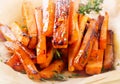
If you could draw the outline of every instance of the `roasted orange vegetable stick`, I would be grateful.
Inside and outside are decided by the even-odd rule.
[[[24,45],[27,46],[29,42],[29,37],[25,32],[24,33],[20,27],[20,25],[16,22],[14,22],[10,27],[11,30],[19,42],[20,42]]]
[[[78,20],[78,15],[76,11],[76,6],[77,4],[78,6],[78,2],[76,5],[76,2],[78,0],[70,0],[70,4],[69,13],[69,44],[71,44],[78,40],[79,38],[79,33]]]
[[[29,37],[30,35],[30,41],[28,47],[29,48],[34,49],[36,47],[37,39],[37,29],[35,19],[34,12],[34,8],[32,4],[33,3],[27,2],[23,2],[22,7],[22,13],[26,23],[28,31]]]
[[[17,55],[17,54],[14,53],[12,57],[11,55],[11,58],[5,62],[5,63],[11,67],[15,70],[20,72],[24,72],[24,68]]]
[[[92,51],[94,41],[92,40],[90,40],[88,46],[87,44],[86,52],[85,50],[83,55],[81,55],[78,65],[77,62],[76,64],[74,59],[74,64],[73,64],[76,70],[83,70],[85,66],[87,63]],[[81,53],[81,52],[80,51],[80,53]],[[78,52],[78,54],[79,54],[79,53]]]
[[[53,38],[52,43],[54,48],[67,48],[68,44],[68,21],[69,23],[68,18],[68,13],[67,15],[68,9],[68,0],[57,0],[56,2],[55,17],[55,22],[53,32]]]
[[[45,36],[47,36],[51,37],[53,33],[54,24],[55,10],[55,5],[54,0],[43,0],[43,32]]]
[[[42,69],[48,67],[52,61],[53,59],[54,54],[54,50],[52,45],[51,38],[47,37],[49,38],[46,38],[47,42],[46,41],[47,45],[46,44],[47,48],[46,57],[46,62],[40,65],[40,69],[41,67]]]
[[[112,68],[113,66],[114,58],[113,45],[113,31],[112,30],[108,30],[107,35],[108,39],[107,37],[107,46],[105,50],[104,62],[104,66],[103,66],[105,70],[108,70]]]
[[[79,70],[83,70],[83,69],[85,66],[87,62],[91,52],[92,48],[93,41],[90,39],[93,39],[95,32],[96,25],[96,21],[94,20],[90,20],[90,23],[88,27],[89,27],[83,39],[83,41],[81,45],[80,49],[76,57],[75,57],[73,62],[75,67]]]
[[[55,61],[49,66],[41,71],[40,72],[41,79],[42,78],[48,79],[54,77],[54,75],[57,73],[55,72],[59,73],[64,69],[64,65],[65,66],[63,61],[61,60],[57,60]]]
[[[107,43],[107,36],[108,24],[109,16],[107,12],[106,11],[105,15],[101,29],[100,36],[100,49],[106,49]]]
[[[73,64],[73,60],[74,58],[77,54],[79,50],[80,46],[83,36],[85,29],[88,18],[87,16],[81,16],[83,17],[79,18],[79,30],[80,28],[79,32],[79,36],[78,40],[69,46],[68,59],[68,70],[70,71],[74,71],[75,70]]]
[[[23,65],[26,72],[29,78],[37,80],[41,79],[40,78],[40,76],[38,70],[37,71],[36,67],[32,61],[29,57],[29,55],[23,50],[25,49],[22,49],[20,45],[19,46],[17,42],[15,49],[15,51],[20,60]]]
[[[42,64],[48,61],[46,61],[46,55],[47,57],[46,52],[47,52],[46,49],[47,51],[46,46],[46,37],[47,36],[43,35],[42,30],[43,29],[42,22],[42,10],[40,8],[36,8],[35,11],[35,16],[38,30],[38,42],[36,50],[37,52],[37,62],[38,64]]]
[[[12,32],[9,28],[9,27],[5,25],[1,25],[0,28],[1,33],[2,33],[6,40],[11,41],[16,41],[17,40],[13,33]]]
[[[96,74],[102,73],[101,72],[103,63],[103,59],[104,51],[102,50],[98,50],[96,53],[96,55],[90,57],[90,58],[87,65],[86,64],[86,69],[85,69],[87,74],[91,75]]]
[[[49,66],[52,60],[53,56],[53,49],[52,47],[49,51],[48,49],[46,56],[47,54],[46,62],[40,65],[41,68],[45,68]]]
[[[36,57],[34,51],[29,49],[21,44],[18,43],[18,45],[20,45],[23,50],[27,53],[34,63],[36,63],[36,59],[35,61]],[[8,48],[7,49],[13,52],[15,51],[15,47],[16,47],[14,42],[12,42],[6,41],[5,43],[4,41],[4,45]]]

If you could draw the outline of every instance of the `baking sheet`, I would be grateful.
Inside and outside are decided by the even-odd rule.
[[[83,78],[75,78],[69,79],[69,80],[64,82],[48,81],[47,82],[33,81],[29,79],[28,78],[26,75],[19,73],[15,71],[8,66],[1,62],[0,63],[0,84],[33,84],[60,84],[58,83],[67,84],[71,83],[80,84],[119,84],[120,82],[120,66],[118,64],[120,60],[120,20],[120,0],[104,0],[104,5],[103,3],[104,9],[104,11],[108,11],[110,16],[109,27],[109,29],[113,30],[115,34],[114,35],[114,41],[115,59],[115,66],[116,70],[111,71],[97,75],[92,76]],[[10,24],[15,21],[21,21],[21,7],[23,0],[0,0],[0,23],[7,24],[11,25]],[[5,59],[6,59],[5,57],[6,55],[4,45],[3,47],[1,42],[0,45],[0,58]],[[41,4],[41,0],[28,0],[33,2],[34,6],[39,6]]]

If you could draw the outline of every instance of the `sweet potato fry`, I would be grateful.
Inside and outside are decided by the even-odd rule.
[[[107,36],[108,24],[109,16],[107,12],[106,11],[105,15],[101,29],[100,36],[100,49],[106,49],[107,43]]]
[[[22,5],[22,13],[26,23],[28,31],[28,33],[30,37],[30,41],[28,47],[29,48],[34,49],[36,47],[37,39],[37,29],[35,19],[34,12],[34,8],[32,4],[33,3],[28,2],[24,2]]]
[[[56,73],[56,72],[59,73],[64,69],[64,65],[65,66],[63,61],[61,60],[57,60],[55,61],[49,66],[41,71],[40,72],[41,79],[42,78],[48,79],[53,77]]]
[[[40,78],[40,77],[39,73],[31,59],[30,59],[28,54],[24,51],[25,50],[21,48],[18,44],[17,42],[15,49],[15,51],[19,58],[21,63],[22,63],[27,74],[29,78],[37,80],[41,79]]]
[[[24,72],[24,68],[19,59],[17,55],[17,54],[14,53],[12,57],[11,55],[11,58],[5,62],[5,63],[11,67],[15,70],[20,72]]]
[[[35,55],[34,51],[29,49],[21,44],[19,42],[18,44],[29,56],[33,61],[35,63],[36,56]],[[9,50],[13,52],[15,51],[16,44],[13,42],[6,41],[5,43],[4,41],[4,44],[8,49]]]
[[[67,15],[68,9],[68,0],[57,0],[56,4],[55,17],[55,22],[53,32],[53,41],[52,39],[53,47],[56,48],[67,48],[68,44],[68,13]]]
[[[47,36],[43,35],[42,30],[43,29],[42,22],[42,10],[40,8],[36,8],[35,11],[35,16],[38,30],[38,41],[36,50],[37,52],[37,62],[38,64],[42,64],[46,62],[47,55],[46,54],[47,50],[46,52],[47,48],[46,50],[46,37]]]
[[[108,70],[112,68],[113,66],[114,58],[113,45],[113,34],[112,30],[108,30],[107,35],[108,39],[107,37],[107,46],[105,50],[104,62],[103,66],[105,70]]]
[[[85,35],[82,43],[79,51],[76,57],[75,57],[73,62],[75,67],[79,70],[83,70],[83,69],[85,66],[87,62],[91,52],[92,48],[93,41],[90,39],[93,39],[95,32],[96,25],[96,21],[95,20],[91,20],[89,26],[89,27]]]
[[[70,0],[70,4],[69,13],[69,44],[71,44],[78,40],[79,38],[79,33],[78,20],[78,15],[76,11],[76,6],[77,4],[78,6],[78,2],[76,5],[76,2],[78,0]]]
[[[54,22],[55,12],[55,5],[54,0],[43,0],[43,32],[45,36],[47,36],[51,37],[53,33]]]
[[[0,28],[1,33],[2,33],[6,40],[11,41],[16,41],[17,40],[13,33],[12,32],[9,28],[9,27],[5,25],[1,25]]]
[[[24,32],[22,30],[17,22],[14,22],[10,27],[11,30],[15,36],[17,40],[23,44],[23,45],[27,46],[29,42],[29,36]]]
[[[93,57],[92,55],[89,60],[87,66],[86,64],[86,69],[85,69],[87,74],[91,75],[96,74],[97,74],[101,73],[103,61],[103,57],[104,51],[103,50],[99,50],[96,52],[96,56],[95,53]]]
[[[77,54],[79,50],[81,42],[82,42],[83,35],[85,30],[85,28],[88,18],[87,16],[81,16],[83,17],[79,18],[79,30],[80,28],[79,32],[79,36],[78,40],[75,41],[77,42],[75,42],[69,46],[68,59],[68,70],[70,71],[74,71],[75,70],[73,64],[73,60],[74,58]],[[80,15],[79,14],[79,16],[80,16]]]

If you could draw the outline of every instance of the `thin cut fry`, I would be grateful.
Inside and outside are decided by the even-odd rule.
[[[105,15],[101,29],[100,36],[100,49],[106,49],[107,43],[107,36],[108,24],[109,16],[107,12],[106,11]]]
[[[42,10],[40,8],[36,8],[35,11],[35,16],[38,30],[38,41],[36,50],[37,52],[37,62],[38,64],[42,64],[46,62],[47,55],[46,54],[47,50],[46,52],[46,36],[42,34],[42,28],[43,30],[42,26],[43,28],[42,23]]]
[[[54,0],[43,0],[43,32],[45,36],[50,36],[48,37],[52,36],[53,32],[54,23],[55,11],[55,5]]]
[[[57,0],[56,5],[55,18],[55,22],[53,32],[53,41],[52,39],[53,47],[56,48],[67,48],[68,44],[68,13],[67,15],[68,7],[68,0]]]
[[[37,39],[37,29],[35,19],[34,13],[34,9],[32,3],[28,2],[24,2],[22,5],[22,13],[26,23],[28,31],[29,37],[30,35],[30,40],[28,48],[34,49],[36,47]]]

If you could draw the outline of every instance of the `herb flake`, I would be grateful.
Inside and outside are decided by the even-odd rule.
[[[102,10],[102,7],[100,7],[103,2],[103,0],[89,0],[87,4],[85,5],[81,4],[79,8],[78,12],[85,15],[86,14],[88,14],[92,11],[97,12],[97,13]]]

